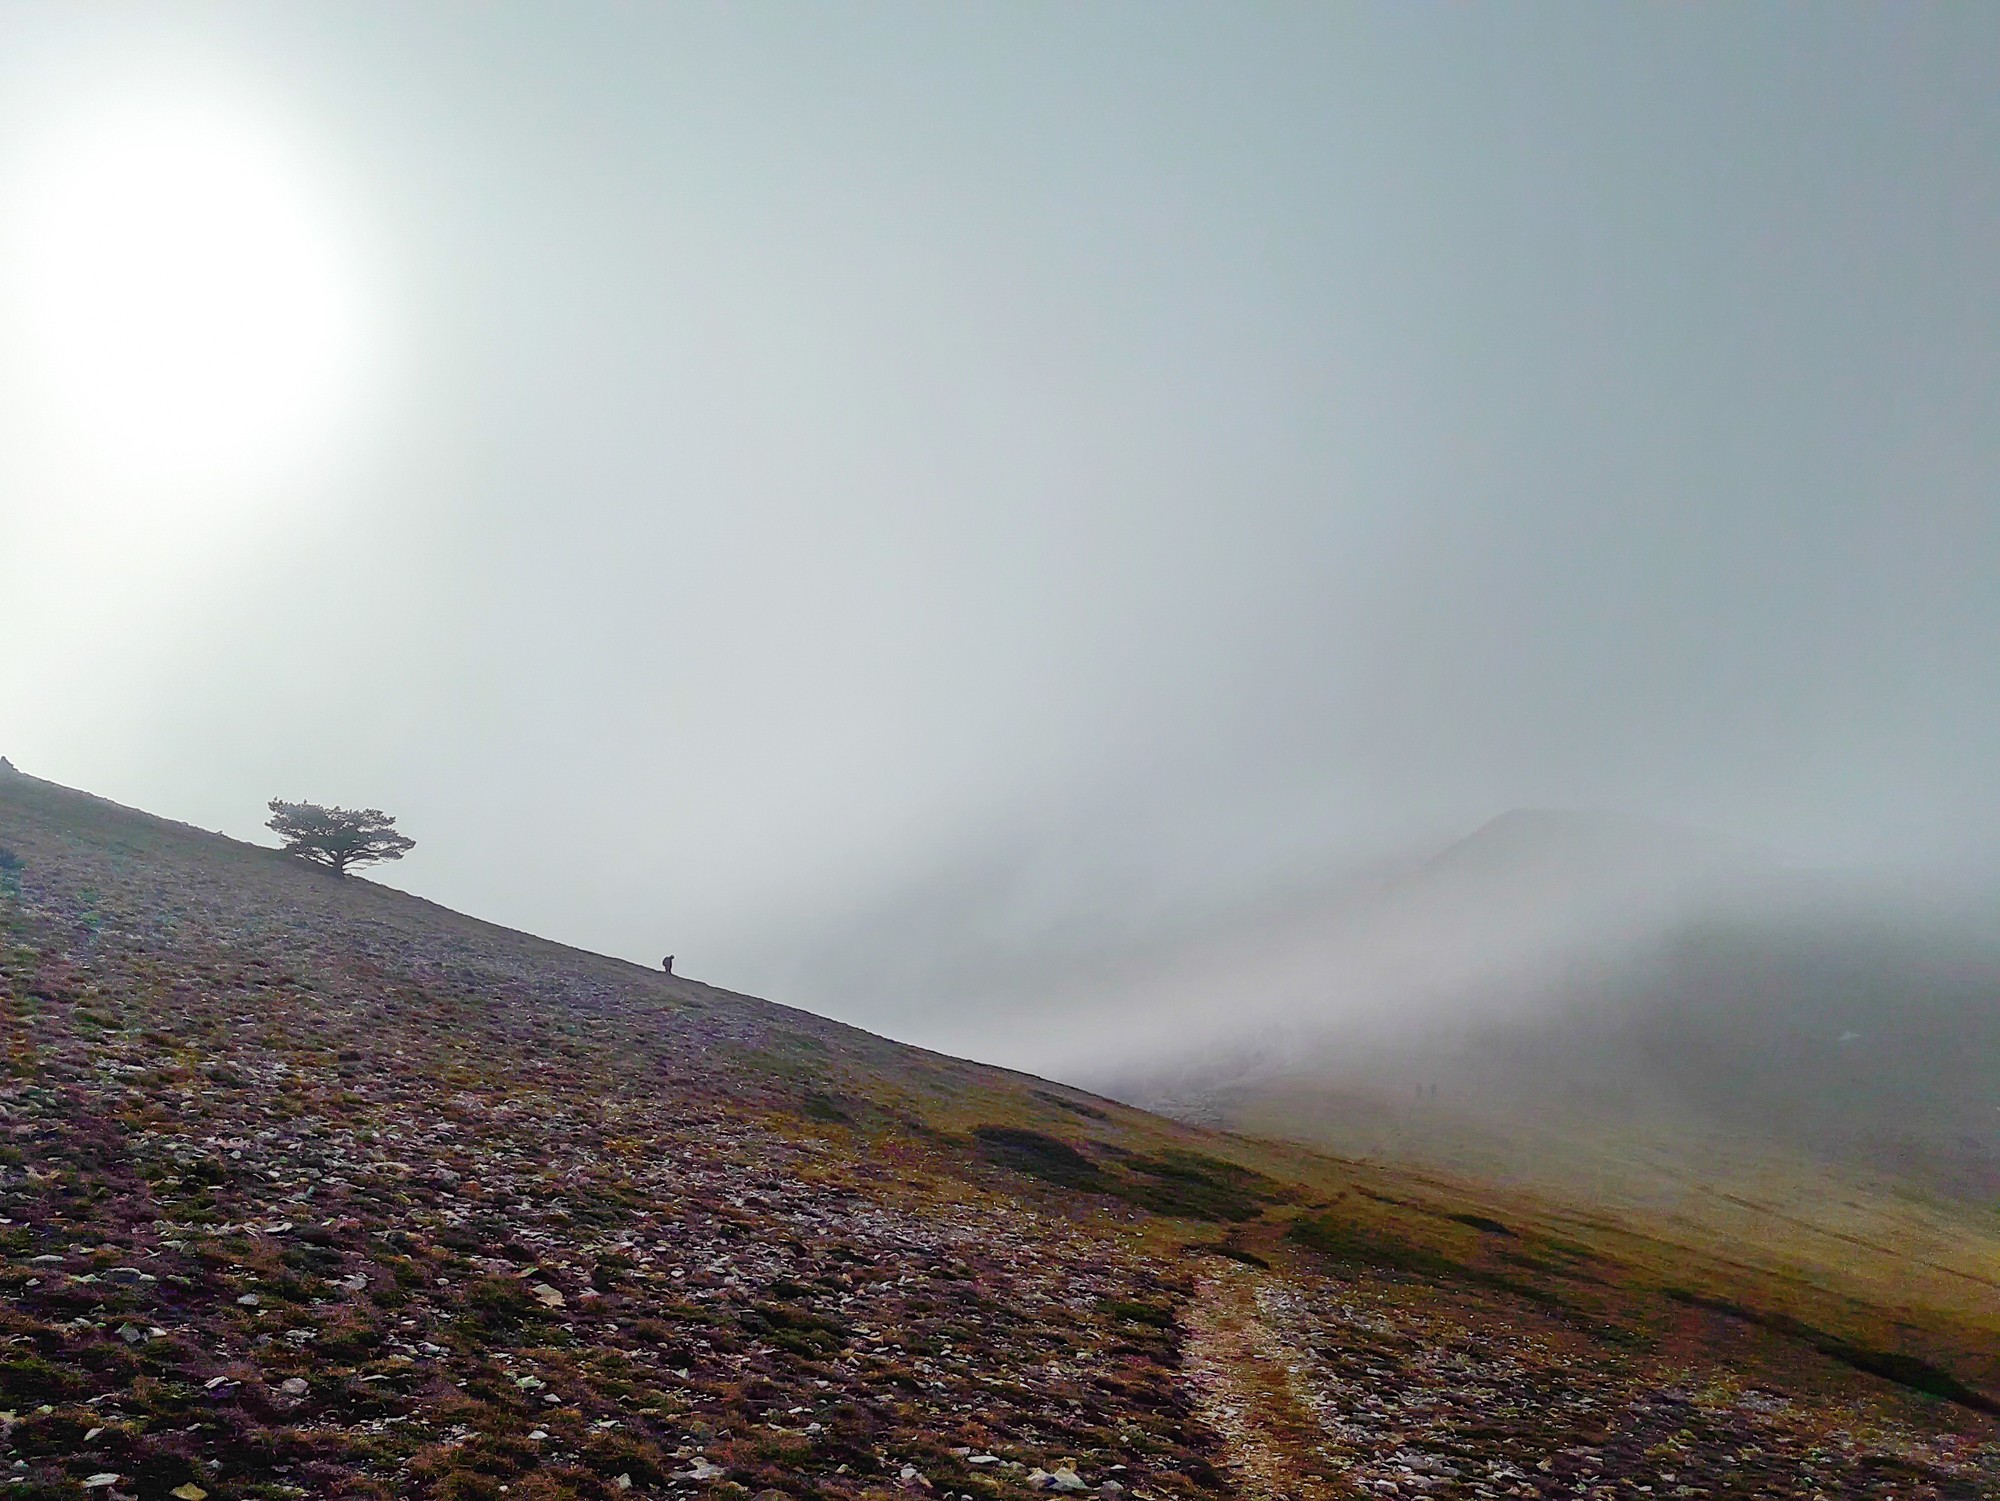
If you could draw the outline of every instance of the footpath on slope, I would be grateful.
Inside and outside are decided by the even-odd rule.
[[[1687,1365],[1667,1350],[1609,1350],[1586,1330],[1508,1300],[1450,1291],[1396,1276],[1346,1275],[1218,1263],[1203,1271],[1186,1314],[1184,1369],[1204,1421],[1223,1438],[1225,1471],[1250,1501],[1314,1501],[1338,1497],[1866,1497],[1889,1501],[1988,1501],[2000,1492],[2000,1451],[1974,1432],[1918,1431],[1866,1398],[1828,1405],[1753,1384],[1710,1363]]]
[[[1300,1365],[1260,1313],[1257,1292],[1264,1279],[1243,1267],[1203,1275],[1188,1311],[1189,1338],[1183,1354],[1186,1377],[1198,1395],[1199,1409],[1227,1446],[1229,1475],[1251,1501],[1311,1501],[1355,1494],[1351,1487],[1330,1482],[1319,1423],[1300,1397]]]

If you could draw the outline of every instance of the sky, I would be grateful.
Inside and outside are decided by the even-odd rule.
[[[2000,412],[2000,12],[1988,7],[1071,6],[19,5],[0,13],[0,743],[22,770],[249,839],[272,796],[386,808],[419,846],[378,878],[492,919],[922,1038],[1008,968],[1113,950],[1523,807],[1601,808],[1698,825],[1826,863],[1986,859],[2000,843]]]

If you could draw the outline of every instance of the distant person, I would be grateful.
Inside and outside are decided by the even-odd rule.
[[[674,956],[670,954],[662,960],[662,969],[668,976],[673,974]]]

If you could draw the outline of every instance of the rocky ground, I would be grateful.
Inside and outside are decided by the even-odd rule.
[[[1037,1082],[901,1048],[803,1014],[544,943],[15,775],[0,780],[0,964],[0,1497],[398,1497],[825,1496],[1561,1495],[2000,1496],[1992,1417],[1799,1352],[1791,1385],[1765,1359],[1675,1338],[1670,1324],[1617,1339],[1541,1288],[1331,1258],[1299,1217],[1340,1213],[1355,1167],[1321,1163],[1295,1182],[1250,1148]]]
[[[2000,1494],[2000,1454],[1981,1430],[1926,1431],[1888,1417],[1871,1401],[1802,1401],[1708,1362],[1680,1365],[1655,1353],[1608,1350],[1558,1317],[1414,1283],[1295,1274],[1281,1279],[1238,1266],[1204,1273],[1190,1319],[1195,1333],[1185,1360],[1206,1417],[1228,1440],[1245,1493],[1266,1498],[1462,1496],[1481,1497],[1988,1497]]]

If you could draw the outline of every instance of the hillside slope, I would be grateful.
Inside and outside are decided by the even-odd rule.
[[[1114,1497],[1601,1494],[1979,1496],[2000,1489],[2000,1315],[1988,1294],[1871,1298],[1688,1251],[1603,1215],[1192,1128],[1030,1078],[909,1049],[806,1014],[554,945],[19,775],[0,775],[0,992],[5,1060],[0,1080],[0,1496],[224,1497],[1020,1496],[1053,1489]]]
[[[1867,909],[1828,908],[1692,919],[1622,959],[1549,983],[1544,1013],[1475,1022],[1379,1049],[1362,1068],[1323,1058],[1232,1080],[1239,1104],[1222,1118],[1276,1122],[1281,1099],[1308,1112],[1315,1090],[1337,1097],[1368,1079],[1380,1103],[1398,1115],[1422,1086],[1420,1132],[1458,1118],[1478,1133],[1505,1121],[1525,1139],[1556,1130],[1573,1142],[1644,1132],[1661,1146],[1716,1138],[1817,1162],[1845,1174],[1893,1179],[1991,1211],[2000,1195],[2000,942]]]
[[[1597,1186],[1619,1157],[1593,1145],[1637,1142],[1662,1159],[1699,1142],[1680,1164],[1697,1176],[1710,1143],[1818,1163],[1838,1176],[1887,1178],[1989,1209],[2000,1200],[2000,913],[1982,880],[1788,870],[1748,849],[1688,831],[1598,815],[1522,812],[1500,818],[1439,854],[1363,889],[1341,888],[1234,932],[1155,957],[1106,1001],[1132,1034],[1150,1008],[1161,1020],[1152,1041],[1107,1048],[1071,1073],[1121,1098],[1205,1121],[1282,1134],[1348,1151],[1393,1138],[1422,1148],[1417,1160],[1563,1182]]]

